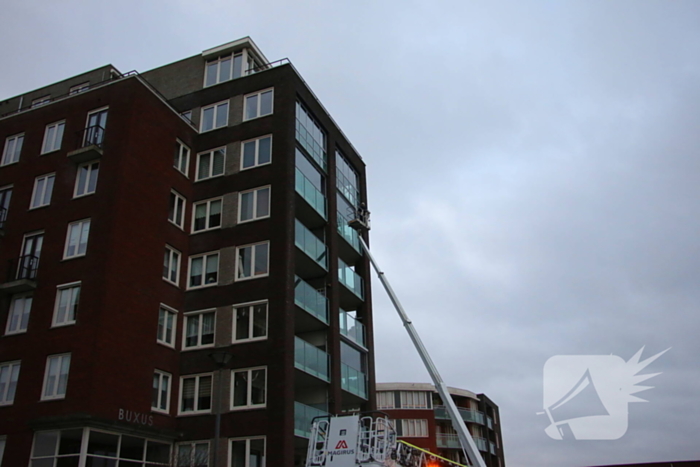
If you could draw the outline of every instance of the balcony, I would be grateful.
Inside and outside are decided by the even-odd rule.
[[[484,425],[484,414],[481,412],[469,409],[463,408],[458,408],[460,414],[465,422],[476,423]],[[449,416],[444,406],[435,406],[434,409],[436,419],[442,419],[449,420]]]
[[[479,451],[488,452],[489,452],[488,442],[486,439],[479,437],[473,437],[473,439]]]
[[[0,207],[0,237],[4,236],[6,217],[7,219],[7,209],[3,207]]]
[[[365,335],[365,327],[361,322],[345,311],[341,310],[340,313],[340,330],[341,334],[347,337],[354,342],[366,348]]]
[[[294,430],[295,436],[309,438],[311,433],[312,422],[315,417],[325,416],[330,415],[326,411],[295,401],[294,404]]]
[[[357,231],[348,225],[349,220],[339,212],[337,214],[337,226],[340,236],[345,240],[347,247],[341,242],[340,248],[342,256],[355,259],[362,254],[358,233]]]
[[[7,278],[6,282],[0,285],[0,293],[12,294],[30,291],[36,289],[36,279],[39,262],[39,258],[32,255],[25,255],[9,262]]]
[[[327,220],[327,202],[325,197],[302,172],[299,168],[295,168],[295,190],[306,203],[300,203],[299,208],[303,217],[314,226],[321,225]]]
[[[325,352],[298,337],[295,337],[295,367],[310,375],[327,382],[330,381],[329,371],[330,363],[330,356]]]
[[[328,301],[326,297],[320,293],[310,285],[295,275],[295,305],[302,309],[315,318],[327,325],[329,321],[328,318]]]
[[[489,442],[490,453],[494,455],[496,455],[496,447],[495,443],[491,442]]]
[[[341,362],[341,388],[346,391],[359,397],[366,400],[367,398],[367,386],[366,377],[364,373],[349,366]]]
[[[80,163],[96,159],[102,156],[103,152],[103,148],[105,129],[97,124],[86,128],[78,133],[77,148],[75,150],[68,152],[67,157],[75,163]]]
[[[296,260],[297,273],[305,278],[312,277],[317,277],[326,273],[328,266],[328,262],[326,245],[305,226],[297,219],[295,219],[295,244],[299,252],[304,254],[296,254]]]
[[[493,429],[493,420],[492,418],[487,416],[486,418],[487,426],[489,429]]]
[[[363,280],[358,274],[343,261],[339,257],[338,262],[338,276],[339,282],[345,287],[340,290],[340,304],[343,309],[354,309],[363,302],[364,298],[363,288]]]
[[[437,433],[436,436],[437,448],[450,448],[461,449],[461,445],[457,433]],[[472,437],[476,445],[479,450],[484,452],[488,452],[488,443],[486,439],[478,437]]]

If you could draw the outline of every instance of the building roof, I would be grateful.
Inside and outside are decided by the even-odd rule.
[[[392,382],[388,383],[376,383],[376,392],[385,391],[424,391],[437,392],[434,385],[427,383],[413,383]],[[449,394],[457,396],[468,397],[478,401],[479,399],[476,394],[468,390],[452,387],[448,387]]]

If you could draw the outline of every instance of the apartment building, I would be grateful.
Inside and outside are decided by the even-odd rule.
[[[377,409],[386,413],[393,422],[399,439],[438,455],[433,461],[434,465],[449,466],[454,464],[442,461],[440,457],[465,465],[469,465],[464,457],[458,437],[442,401],[434,386],[426,383],[376,383]],[[505,467],[499,410],[497,405],[484,394],[476,394],[468,390],[449,387],[449,392],[459,411],[487,466],[492,467]]]
[[[0,324],[0,463],[4,466],[211,466],[250,467],[303,465],[312,417],[375,408],[369,264],[355,231],[346,226],[358,204],[366,201],[365,163],[289,61],[269,62],[251,39],[246,37],[144,73],[122,73],[111,64],[0,102]]]

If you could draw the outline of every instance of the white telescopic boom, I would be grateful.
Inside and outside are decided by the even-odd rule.
[[[418,334],[405,312],[399,300],[388,281],[370,252],[362,236],[358,235],[359,240],[379,278],[390,298],[433,381],[451,419],[453,427],[458,435],[463,451],[472,464],[482,467],[486,467],[485,463],[476,446],[450,394],[435,365],[431,359]]]

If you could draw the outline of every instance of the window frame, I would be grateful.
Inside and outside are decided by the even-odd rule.
[[[76,324],[77,318],[77,308],[79,307],[79,303],[82,285],[80,280],[79,281],[63,284],[57,286],[57,290],[52,319],[51,328],[67,326]],[[57,319],[61,296],[62,292],[72,290],[70,300],[76,302],[72,305],[68,305],[74,307],[72,319],[65,319],[59,323]],[[78,298],[76,300],[74,295],[75,293],[74,289],[77,289]],[[68,310],[66,310],[66,318],[69,316]]]
[[[250,445],[252,440],[263,440],[262,465],[266,465],[267,452],[267,441],[265,435],[258,436],[228,438],[228,467],[257,467],[250,465]],[[233,442],[245,441],[245,465],[241,466],[233,466]]]
[[[46,154],[60,150],[62,146],[62,141],[65,131],[65,125],[66,121],[65,119],[46,125],[42,145],[40,156]],[[51,142],[51,146],[47,147],[49,132],[51,128],[56,128],[53,139]]]
[[[206,445],[207,449],[206,456],[206,466],[209,466],[211,445],[209,440],[196,440],[192,441],[185,441],[176,443],[174,447],[175,452],[174,454],[175,462],[178,467],[198,467],[202,466],[200,461],[204,459],[196,459],[196,445]],[[183,460],[180,456],[180,452],[179,451],[181,446],[190,446],[191,452],[187,464],[183,464]]]
[[[56,173],[54,172],[38,176],[35,178],[29,210],[41,208],[50,205],[54,186],[55,186],[55,181]],[[41,180],[45,181],[42,187],[42,192],[39,197],[41,201],[38,201],[46,204],[37,204],[36,206],[38,191],[37,193],[38,184]],[[48,179],[51,179],[50,190],[47,187],[49,186]],[[48,190],[48,200],[46,200],[47,194]]]
[[[82,163],[77,167],[73,198],[78,198],[91,195],[96,192],[96,186],[99,179],[100,161],[98,160],[93,160],[86,162]],[[84,167],[88,167],[87,175],[85,181],[85,191],[82,193],[78,193],[79,184],[80,178],[80,170]],[[88,191],[90,186],[90,182],[92,177],[96,172],[95,178],[94,187],[92,191]],[[97,164],[97,168],[93,169],[93,164]]]
[[[162,279],[171,284],[179,288],[179,277],[180,279],[182,253],[178,250],[171,246],[167,244],[165,246],[166,253],[168,254],[168,270],[167,268],[168,275],[167,277],[163,275]],[[170,280],[170,275],[172,268],[173,255],[177,255],[177,259],[175,267],[175,281]],[[164,273],[165,271],[165,254],[164,256]]]
[[[249,170],[254,168],[271,164],[272,162],[273,134],[267,134],[259,137],[243,141],[241,141],[241,150],[240,161],[241,159],[240,171]],[[249,143],[255,143],[255,161],[254,165],[247,167],[244,166],[244,155],[245,145]],[[270,140],[270,149],[269,162],[259,163],[260,153],[260,141],[267,138],[271,139]]]
[[[173,349],[175,348],[178,317],[178,311],[175,309],[163,303],[160,303],[159,308],[159,312],[157,334],[157,343]],[[169,319],[172,323],[171,342],[168,342],[167,337],[167,324]],[[162,312],[164,312],[166,317],[163,323],[163,335],[161,336],[160,324],[161,322],[160,317]]]
[[[68,223],[66,238],[62,260],[67,260],[86,256],[87,252],[89,236],[91,225],[91,218],[88,218]],[[78,241],[75,254],[68,256],[68,251],[70,246],[71,236],[71,231],[73,226],[80,226]],[[84,229],[83,225],[87,222],[87,231],[85,241],[85,250],[83,253],[79,253]]]
[[[24,132],[6,137],[2,157],[0,160],[0,167],[2,167],[18,163],[20,159],[24,140],[25,136]],[[10,154],[9,149],[11,141],[15,143],[12,148],[12,154],[13,160],[8,161],[8,157]],[[18,145],[18,141],[19,139],[19,150],[17,149]]]
[[[217,315],[216,308],[209,309],[206,309],[183,313],[183,325],[181,351],[185,351],[214,347],[216,344],[216,335]],[[187,345],[187,338],[188,320],[196,315],[200,317],[198,326],[197,339],[197,344],[193,345]],[[202,344],[203,330],[203,324],[204,320],[200,316],[213,314],[213,320],[212,331],[213,335],[211,343]]]
[[[427,419],[401,419],[401,433],[400,437],[417,438],[425,438],[429,437],[430,432],[428,424]],[[410,435],[405,433],[410,432]]]
[[[274,114],[274,87],[271,87],[264,89],[244,95],[243,99],[244,103],[243,110],[243,122],[250,121],[255,119],[260,118]],[[270,112],[265,114],[261,114],[261,106],[262,100],[261,95],[268,92],[272,92],[271,103],[271,107]],[[248,118],[248,98],[253,96],[258,96],[257,103],[256,116]]]
[[[153,405],[153,396],[151,402],[151,411],[170,415],[171,392],[173,379],[172,374],[158,369],[154,369],[154,381],[157,374],[158,376],[158,388],[152,387],[152,389],[157,389],[157,397],[156,406]],[[167,385],[165,399],[165,409],[159,408],[162,403],[162,387],[164,378],[167,378]]]
[[[226,173],[226,146],[216,148],[202,152],[197,154],[196,166],[195,171],[195,182],[198,182],[224,176]],[[221,151],[223,155],[223,161],[222,165],[223,169],[220,174],[213,174],[214,167],[213,160],[214,155],[217,151]],[[200,158],[205,155],[209,155],[212,159],[209,166],[209,174],[203,177],[200,172]]]
[[[376,394],[377,400],[376,402],[378,410],[385,409],[395,409],[395,391],[377,391]]]
[[[265,408],[267,405],[267,396],[268,398],[267,385],[268,380],[267,373],[267,366],[258,366],[249,368],[231,369],[230,376],[230,388],[229,401],[230,399],[229,409],[232,411],[256,409]],[[254,404],[251,402],[252,398],[252,371],[264,370],[265,383],[264,388],[264,402],[260,404]],[[246,390],[246,405],[236,406],[234,405],[235,397],[235,373],[247,373]]]
[[[90,86],[90,82],[88,81],[70,87],[69,90],[69,96],[79,94],[88,90],[89,90]]]
[[[257,187],[252,189],[239,192],[238,197],[238,222],[239,224],[257,221],[271,217],[271,204],[272,206],[271,197],[272,197],[271,190],[271,185],[265,185],[267,186]],[[267,215],[263,216],[257,217],[258,199],[258,192],[266,189],[268,190],[268,198]],[[242,215],[243,195],[253,193],[253,206],[252,210],[253,216],[252,218],[243,220]]]
[[[27,292],[23,293],[19,293],[12,295],[5,328],[4,336],[26,333],[28,328],[29,319],[31,318],[31,311],[33,304],[33,292]],[[11,329],[10,327],[13,317],[15,314],[15,303],[22,298],[22,311],[17,321],[16,329]],[[22,329],[22,319],[25,314],[27,315],[26,326]],[[25,312],[27,298],[31,299],[29,306],[29,310]]]
[[[188,260],[187,290],[199,289],[201,288],[217,286],[219,278],[220,258],[220,251],[218,250],[190,256]],[[200,258],[204,258],[202,265],[202,284],[198,285],[191,285],[192,261]],[[217,280],[213,283],[206,283],[206,266],[210,256],[217,256]]]
[[[228,127],[230,108],[230,98],[225,100],[221,101],[202,107],[200,111],[200,117],[199,134],[204,133],[218,129]],[[210,109],[214,109],[214,113],[212,121],[212,127],[208,129],[204,129],[204,112]],[[217,119],[219,111],[219,107],[224,104],[226,104],[226,110],[225,123],[220,126],[216,126]]]
[[[214,404],[213,398],[214,372],[210,372],[208,373],[203,373],[181,376],[180,379],[178,403],[178,416],[196,415],[203,414],[212,413],[212,409]],[[210,406],[208,409],[198,409],[198,397],[201,377],[211,377]],[[194,397],[195,407],[192,411],[183,411],[182,407],[184,392],[184,381],[188,379],[195,379],[195,399]]]
[[[4,368],[8,368],[9,374],[7,384],[2,393],[0,393],[0,406],[8,406],[13,405],[15,397],[17,393],[17,387],[21,370],[21,360],[13,360],[15,361],[1,362],[0,365],[0,375]],[[10,393],[10,389],[13,382],[13,373],[16,366],[17,372],[12,395],[12,399],[7,399]],[[0,463],[2,459],[0,456]]]
[[[269,304],[268,300],[257,301],[238,304],[232,306],[232,333],[231,338],[232,344],[253,342],[266,340],[268,339],[269,319]],[[248,324],[248,336],[253,336],[254,321],[252,318],[254,307],[259,306],[260,305],[265,305],[265,332],[264,336],[243,338],[239,339],[236,338],[237,332],[237,318],[239,310],[248,309],[251,317]]]
[[[44,380],[42,386],[41,396],[40,401],[65,399],[67,391],[69,375],[70,375],[71,353],[67,353],[50,355],[46,357],[46,365],[44,375]],[[51,359],[58,359],[58,365],[59,371],[56,378],[54,389],[50,395],[46,395],[49,373]],[[68,357],[68,367],[66,373],[66,383],[65,392],[61,394],[58,391],[60,387],[61,371],[63,364],[63,362],[66,356]]]
[[[430,402],[431,399],[426,391],[421,391],[403,390],[399,392],[400,408],[402,409],[419,410],[432,409]]]
[[[213,198],[196,202],[193,203],[191,226],[191,233],[194,234],[222,228],[223,220],[223,213],[224,197],[216,197],[218,198]],[[211,213],[211,203],[219,200],[221,204],[219,216],[220,216],[219,225],[214,227],[209,226]],[[205,227],[201,229],[196,230],[196,215],[197,207],[206,204]]]
[[[235,264],[235,282],[250,280],[266,277],[268,277],[270,273],[270,240],[260,242],[238,246],[237,245],[235,252],[236,257]],[[251,258],[251,270],[252,272],[255,265],[256,247],[264,244],[268,245],[267,252],[266,273],[255,275],[253,272],[250,276],[244,277],[239,277],[240,266],[239,262],[240,258],[239,251],[244,248],[253,247]]]
[[[168,206],[168,221],[172,224],[176,226],[180,229],[184,231],[185,220],[186,216],[187,199],[177,191],[173,189],[171,189],[169,197]],[[170,208],[171,200],[174,195],[175,202],[172,214],[173,214],[173,218],[171,218]],[[178,211],[178,205],[179,207],[181,219],[179,224],[177,223]]]
[[[191,153],[191,149],[184,143],[180,140],[176,138],[176,152],[177,154],[174,158],[174,163],[176,158],[178,163],[173,165],[174,168],[188,178],[190,157]],[[181,168],[184,157],[184,172]],[[185,153],[183,157],[183,152]]]
[[[39,107],[51,102],[51,95],[49,94],[33,99],[31,102],[31,107],[29,108],[34,108]]]

